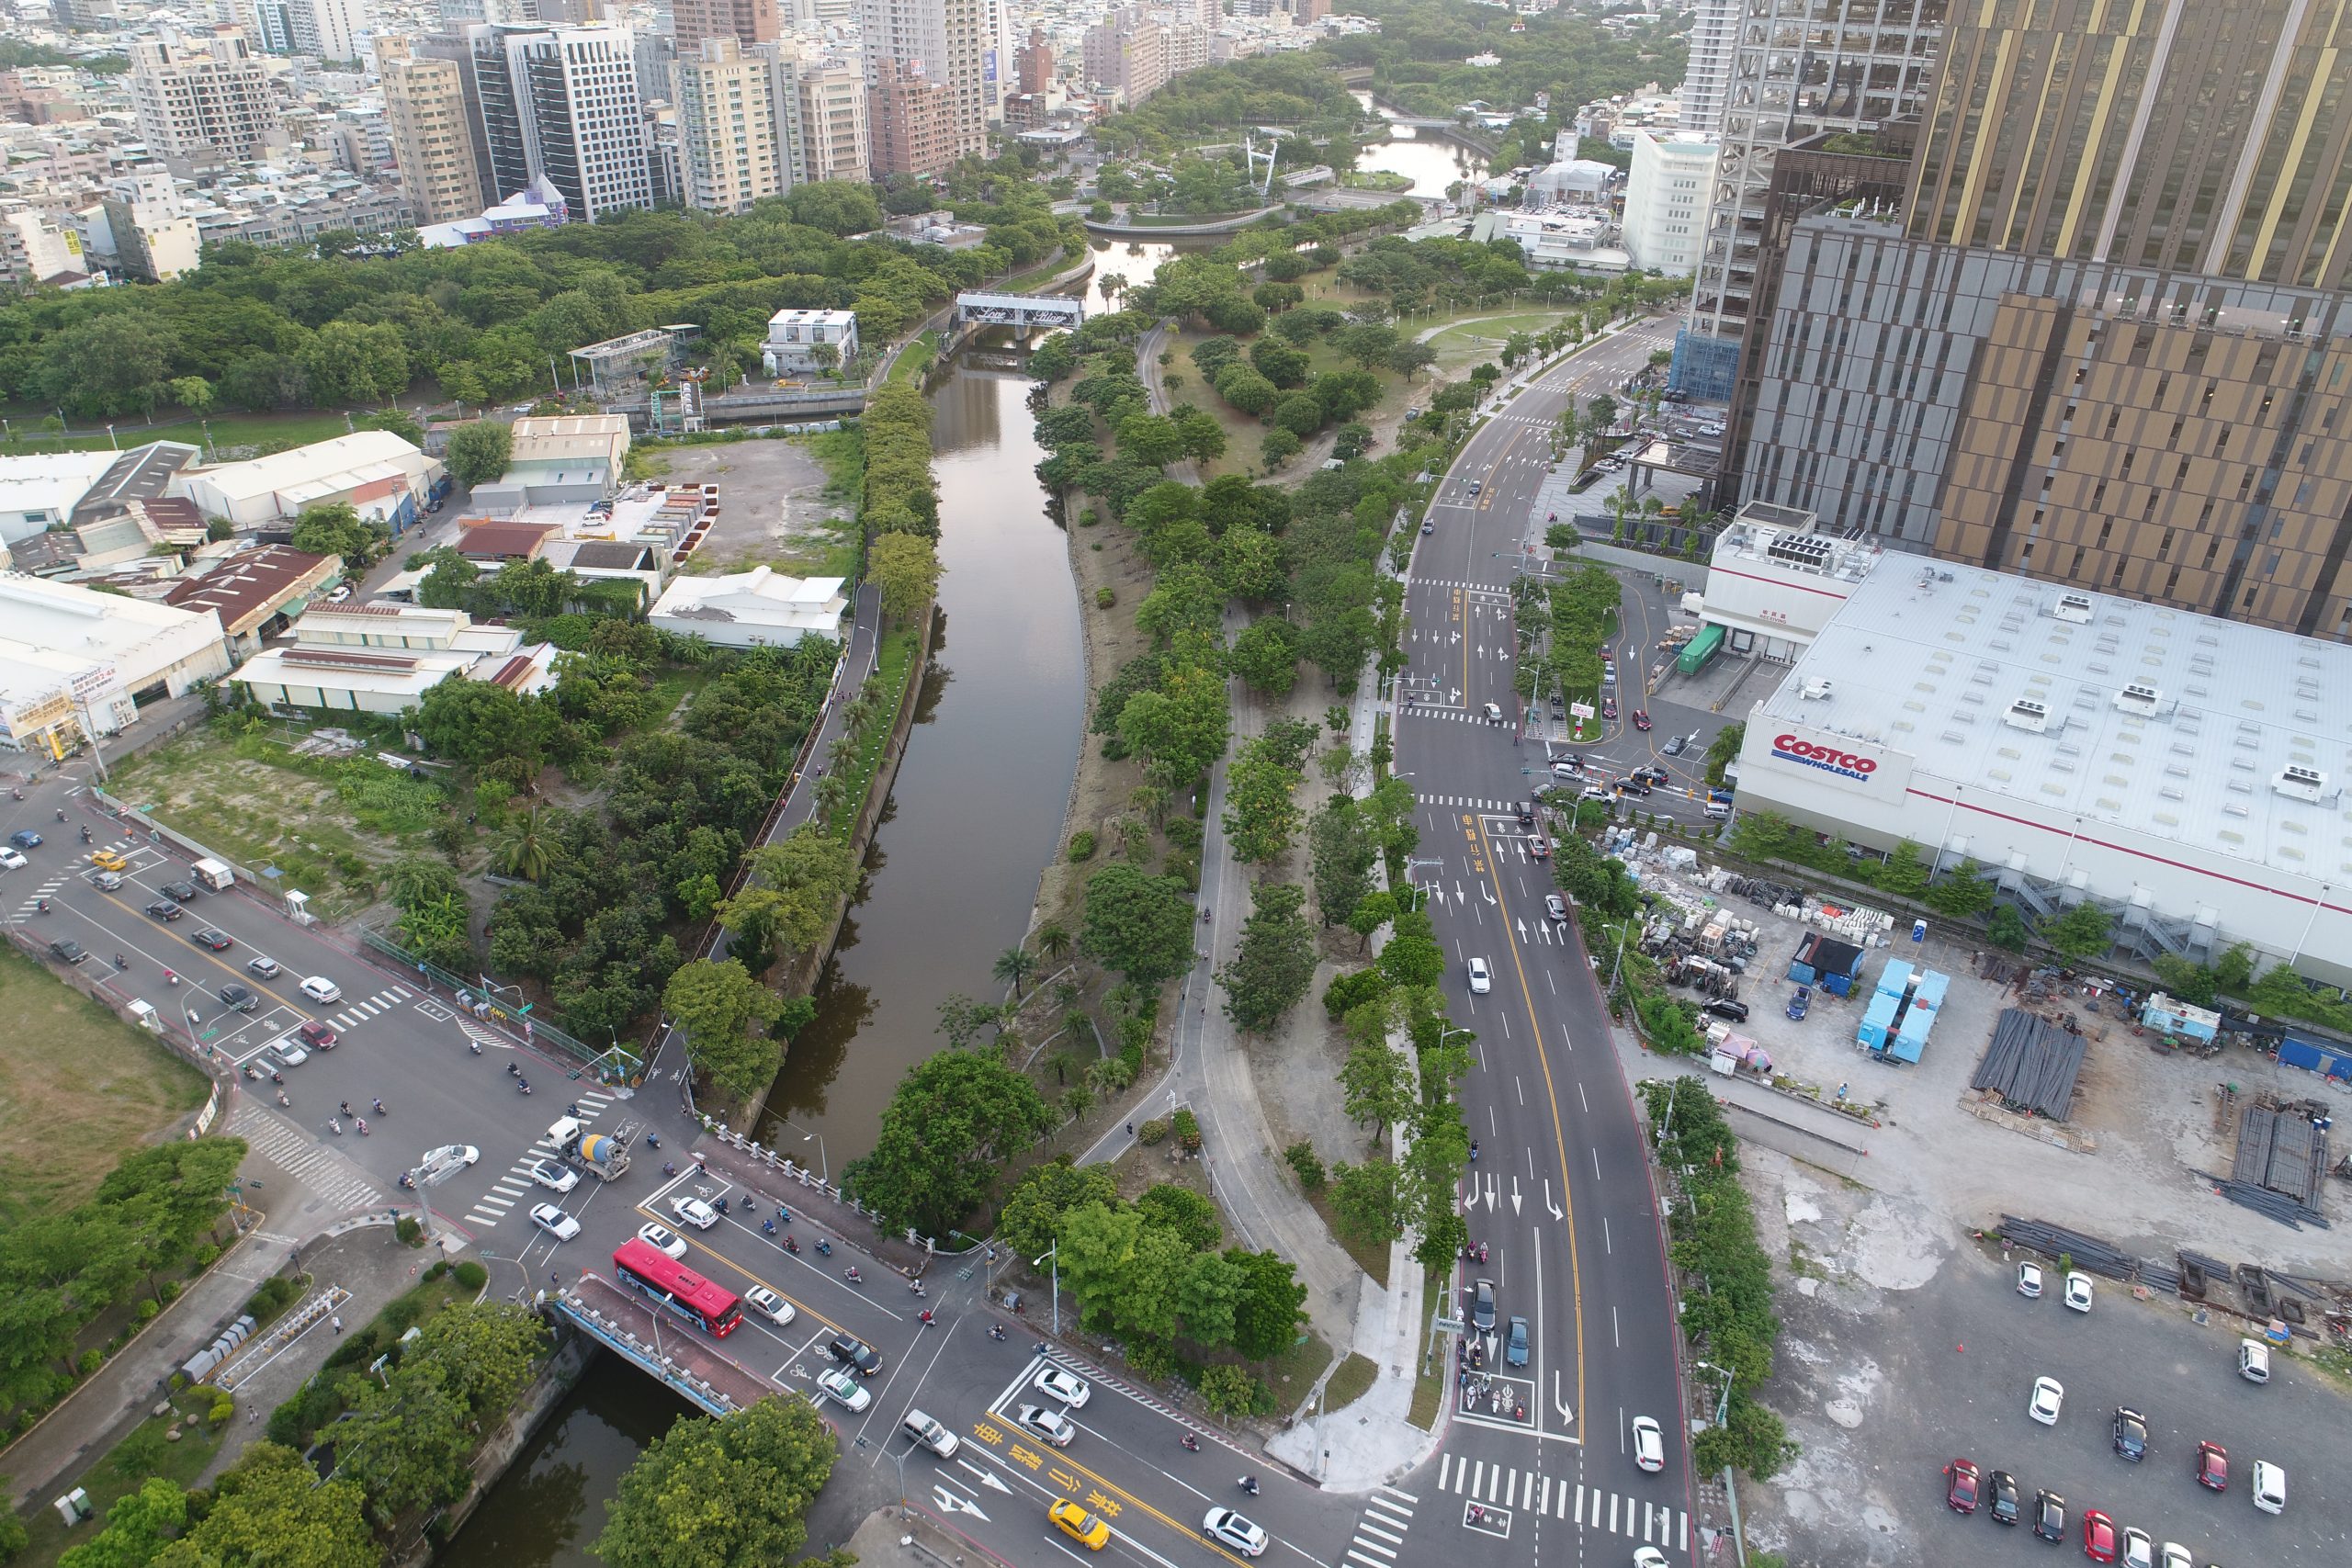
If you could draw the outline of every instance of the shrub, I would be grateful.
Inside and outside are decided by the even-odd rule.
[[[234,1416],[234,1400],[225,1393],[219,1395],[211,1404],[207,1418],[212,1426],[219,1427],[230,1421]]]
[[[159,1284],[157,1293],[165,1303],[175,1301],[182,1290],[178,1281],[166,1279]]]
[[[1311,1142],[1302,1139],[1284,1149],[1283,1157],[1299,1179],[1303,1190],[1310,1193],[1319,1190],[1327,1182],[1327,1171],[1325,1166],[1314,1150]]]
[[[191,1256],[190,1275],[198,1274],[209,1269],[220,1257],[220,1249],[215,1246],[208,1244],[198,1248]]]
[[[153,1299],[142,1299],[135,1309],[135,1320],[142,1324],[153,1319],[160,1312],[160,1306]]]
[[[1104,585],[1096,590],[1095,599],[1098,608],[1107,610],[1114,606],[1116,603],[1116,592],[1112,586]]]
[[[84,1350],[75,1361],[76,1370],[85,1376],[96,1372],[103,1365],[104,1358],[103,1352],[96,1348]]]
[[[435,1262],[423,1272],[422,1279],[425,1283],[436,1280],[448,1271],[448,1265],[446,1260]]]
[[[1197,1118],[1188,1108],[1179,1108],[1173,1114],[1171,1120],[1173,1132],[1181,1146],[1189,1151],[1196,1151],[1201,1147],[1202,1137]]]
[[[1097,847],[1096,834],[1091,830],[1081,830],[1075,832],[1072,836],[1068,853],[1069,860],[1074,863],[1082,863],[1092,858]]]
[[[402,1245],[413,1246],[421,1245],[423,1231],[420,1223],[413,1216],[402,1216],[395,1224],[395,1236]]]
[[[488,1274],[486,1268],[477,1260],[466,1259],[453,1265],[452,1275],[458,1284],[468,1290],[478,1291],[487,1283]]]
[[[1258,1403],[1261,1385],[1259,1379],[1245,1368],[1234,1363],[1220,1363],[1207,1368],[1200,1377],[1199,1391],[1204,1402],[1211,1411],[1223,1416],[1240,1416],[1249,1414]]]
[[[1150,1119],[1140,1123],[1137,1130],[1137,1142],[1146,1146],[1156,1146],[1166,1139],[1170,1130],[1169,1122],[1165,1119]]]

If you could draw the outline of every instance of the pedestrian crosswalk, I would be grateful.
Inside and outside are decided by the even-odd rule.
[[[1367,1500],[1344,1558],[1360,1568],[1397,1568],[1405,1536],[1419,1500],[1416,1495],[1385,1484],[1377,1487]]]
[[[1417,576],[1413,580],[1413,586],[1467,591],[1487,595],[1508,604],[1511,596],[1507,585],[1497,582]]]
[[[392,984],[361,1000],[351,1002],[325,1021],[340,1033],[348,1032],[358,1024],[387,1011],[413,1000],[416,995],[399,984]]]
[[[1481,1460],[1460,1459],[1449,1454],[1442,1456],[1438,1484],[1441,1491],[1493,1507],[1529,1512],[1575,1522],[1581,1527],[1683,1552],[1690,1551],[1690,1518],[1686,1511],[1656,1502]]]
[[[229,1119],[227,1130],[276,1168],[320,1196],[332,1210],[347,1211],[369,1208],[386,1201],[385,1192],[372,1177],[317,1135],[273,1110],[253,1100],[241,1100]]]
[[[553,1151],[553,1144],[543,1134],[503,1173],[463,1217],[469,1226],[495,1227],[518,1203],[526,1209],[535,1202],[557,1198],[552,1190],[538,1187],[531,1176],[532,1168]],[[614,1096],[593,1090],[582,1092],[576,1101],[579,1120],[591,1124],[614,1103]]]

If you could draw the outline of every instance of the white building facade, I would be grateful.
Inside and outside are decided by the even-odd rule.
[[[1717,152],[1714,142],[1678,133],[1667,137],[1647,130],[1635,132],[1623,220],[1623,244],[1635,266],[1673,277],[1690,276],[1696,270]]]
[[[675,69],[677,122],[684,200],[689,206],[712,212],[741,212],[759,200],[783,194],[794,183],[789,155],[778,134],[773,60],[761,51],[745,52],[733,38],[707,38],[695,56],[679,60]]]
[[[779,310],[771,319],[763,350],[763,366],[770,376],[840,368],[856,358],[859,349],[855,315],[853,311],[808,309]],[[821,347],[831,348],[830,367],[821,362],[828,357],[816,352]]]

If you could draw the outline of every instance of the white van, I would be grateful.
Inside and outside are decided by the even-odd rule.
[[[2249,1337],[2242,1337],[2239,1344],[2238,1369],[2243,1379],[2258,1384],[2267,1383],[2269,1374],[2268,1347],[2261,1341]]]
[[[960,1447],[960,1439],[936,1420],[919,1409],[910,1409],[902,1422],[902,1429],[920,1445],[943,1459],[952,1459]]]
[[[1711,819],[1725,819],[1731,815],[1733,807],[1727,803],[1717,801],[1710,801],[1704,807],[1704,816]]]
[[[2258,1510],[2276,1515],[2282,1514],[2286,1498],[2286,1474],[2283,1468],[2270,1461],[2257,1460],[2253,1466],[2252,1500]]]

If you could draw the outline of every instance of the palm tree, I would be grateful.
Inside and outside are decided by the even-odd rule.
[[[1038,952],[1048,959],[1057,960],[1066,955],[1073,947],[1073,938],[1068,929],[1057,921],[1048,921],[1037,928],[1034,937]]]
[[[842,774],[836,773],[820,779],[815,787],[815,796],[819,811],[828,818],[835,815],[847,804],[851,784]]]
[[[993,976],[1012,986],[1016,1004],[1022,998],[1022,987],[1027,977],[1035,972],[1037,959],[1023,948],[1018,945],[1007,949],[997,957],[992,967]]]
[[[537,828],[537,809],[535,806],[521,820],[511,822],[492,844],[492,862],[503,874],[534,883],[541,882],[549,865],[550,852],[548,841]]]

